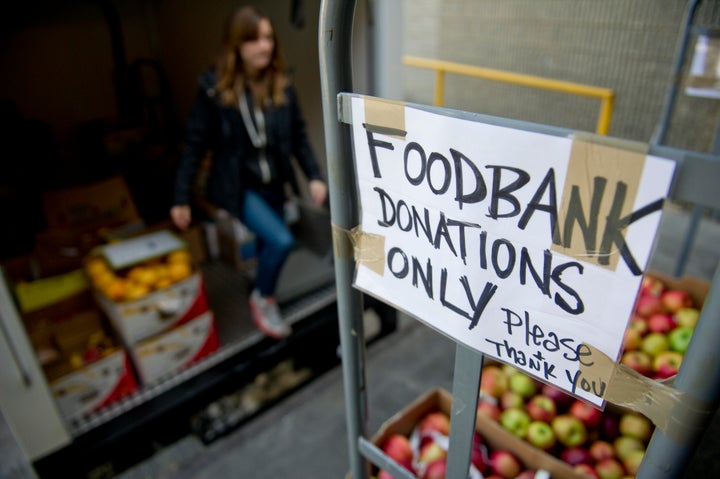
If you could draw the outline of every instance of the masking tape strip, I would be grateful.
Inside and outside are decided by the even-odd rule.
[[[572,146],[558,216],[555,242],[561,239],[561,243],[554,242],[551,249],[562,254],[597,264],[598,266],[614,271],[622,258],[626,259],[630,258],[624,245],[605,244],[599,240],[592,250],[588,250],[588,240],[597,238],[585,238],[586,233],[582,228],[578,219],[587,217],[599,191],[606,191],[603,195],[610,198],[597,204],[598,210],[595,214],[598,220],[597,231],[605,231],[607,221],[617,221],[632,213],[647,155],[648,146],[639,142],[611,139],[596,135],[584,134],[572,135]],[[617,194],[621,184],[625,200],[620,204],[620,211],[615,211],[616,203],[612,198],[612,194]],[[627,226],[616,225],[624,230]]]
[[[364,125],[367,130],[372,132],[404,139],[407,133],[405,123],[405,103],[401,102],[383,99],[366,97],[364,101],[365,117],[365,121]]]
[[[592,352],[592,366],[580,366],[581,373],[584,378],[591,380],[609,379],[605,390],[604,399],[612,404],[632,410],[645,416],[670,439],[679,444],[688,444],[701,433],[715,411],[711,404],[675,389],[665,384],[642,375],[624,364],[617,364],[606,355],[590,345],[586,345]]]
[[[333,242],[333,246],[335,257],[343,259],[349,259],[353,258],[359,263],[380,275],[384,275],[384,265],[385,263],[384,248],[385,236],[369,233],[365,233],[357,226],[348,231],[332,223]]]
[[[618,149],[626,150],[632,152],[644,155],[646,155],[649,151],[650,146],[646,143],[624,139],[615,138],[586,132],[575,132],[569,136],[574,141],[580,141],[602,145]]]

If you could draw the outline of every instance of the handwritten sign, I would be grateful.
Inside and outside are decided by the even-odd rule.
[[[361,209],[361,237],[375,239],[361,249],[354,286],[399,308],[454,339],[601,407],[607,380],[602,374],[588,374],[597,350],[611,358],[619,357],[623,336],[652,246],[675,163],[625,145],[542,134],[441,115],[397,103],[369,97],[352,97],[352,136]]]

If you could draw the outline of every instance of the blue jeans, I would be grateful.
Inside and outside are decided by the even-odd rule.
[[[274,296],[279,276],[285,261],[287,257],[294,247],[295,239],[285,223],[283,210],[284,204],[284,198],[279,196],[276,198],[264,196],[253,190],[246,190],[245,194],[241,221],[256,234],[257,271],[255,282],[255,288],[264,296]]]

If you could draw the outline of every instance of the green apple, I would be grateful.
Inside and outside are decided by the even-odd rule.
[[[686,326],[694,328],[699,318],[700,313],[698,309],[693,307],[686,307],[678,310],[674,315],[676,323],[680,326]]]
[[[660,353],[669,349],[669,341],[666,335],[662,333],[655,333],[651,332],[646,336],[643,339],[641,346],[641,350],[645,352],[654,357]]]
[[[525,438],[527,434],[531,419],[528,413],[521,409],[515,408],[507,409],[502,412],[499,419],[500,424],[507,430],[514,435],[520,438]]]
[[[544,450],[548,450],[554,446],[556,441],[556,436],[551,426],[547,422],[539,421],[532,421],[528,427],[526,439],[529,443],[538,448]]]
[[[669,333],[668,337],[670,349],[681,353],[685,353],[690,343],[694,329],[693,327],[687,326],[678,326]]]
[[[534,379],[522,372],[517,372],[509,376],[508,380],[509,388],[518,394],[524,399],[529,399],[537,393],[537,386]]]
[[[556,435],[557,441],[567,447],[575,447],[584,444],[588,438],[587,430],[582,421],[568,413],[556,416],[552,421],[551,426]]]

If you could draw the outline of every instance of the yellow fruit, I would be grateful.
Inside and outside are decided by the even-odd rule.
[[[184,262],[175,262],[168,265],[168,276],[172,282],[176,282],[191,276],[192,270],[189,264]]]
[[[172,252],[167,255],[167,262],[171,264],[176,262],[187,263],[191,263],[191,258],[189,252],[186,250],[177,250]]]
[[[163,289],[169,286],[173,283],[172,279],[168,276],[159,279],[155,284],[154,289],[159,290]]]
[[[109,285],[117,279],[114,273],[109,270],[105,270],[107,271],[97,273],[91,277],[92,284],[97,288],[101,290],[105,290]]]
[[[87,262],[86,267],[86,271],[91,278],[93,278],[97,275],[105,273],[111,271],[108,265],[103,258],[98,257],[94,257]]]
[[[114,280],[107,285],[102,291],[111,299],[115,301],[119,301],[123,299],[125,295],[127,287],[127,280],[120,278],[114,278]]]
[[[145,284],[132,281],[127,284],[124,295],[123,299],[127,301],[131,301],[139,299],[143,297],[148,294],[150,290],[149,286]]]
[[[128,279],[145,286],[148,288],[151,288],[157,280],[157,275],[155,269],[151,266],[136,266],[131,269],[128,273]]]

